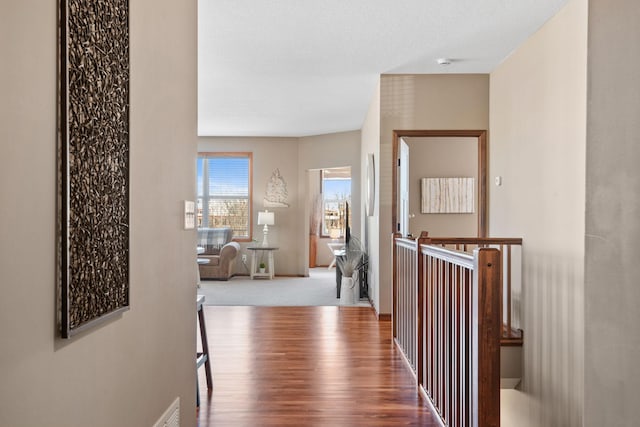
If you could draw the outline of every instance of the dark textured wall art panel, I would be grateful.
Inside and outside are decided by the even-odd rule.
[[[129,49],[128,0],[60,0],[60,145],[59,149],[60,233],[60,312],[61,336],[68,337],[127,309],[129,305]]]

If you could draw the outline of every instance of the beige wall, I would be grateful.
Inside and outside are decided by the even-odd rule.
[[[490,205],[490,224],[491,236],[523,237],[523,276],[522,319],[525,339],[524,350],[524,371],[522,392],[506,392],[502,407],[504,424],[523,426],[582,426],[583,373],[583,298],[585,167],[586,86],[587,5],[585,0],[573,0],[540,30],[523,44],[491,74]],[[497,187],[492,183],[495,176],[503,177],[503,186]]]
[[[267,183],[273,172],[277,167],[287,184],[289,208],[267,208],[275,213],[275,226],[269,228],[269,242],[280,249],[274,253],[276,275],[308,275],[308,246],[309,182],[307,170],[343,166],[352,166],[352,201],[359,206],[360,202],[359,131],[339,133],[300,138],[252,137],[198,137],[198,152],[253,152],[253,238],[259,241],[263,240],[262,227],[257,225],[257,212],[264,209],[264,199]],[[248,269],[243,266],[240,255],[236,261],[235,270],[237,274],[248,274]],[[359,227],[359,212],[354,209],[353,216],[355,224]],[[249,261],[251,254],[245,248],[251,243],[241,243],[243,253],[247,254]]]
[[[0,426],[151,426],[177,396],[181,398],[181,425],[195,426],[195,252],[195,233],[181,230],[182,200],[193,198],[196,146],[192,141],[196,131],[196,2],[173,2],[166,0],[142,0],[131,3],[130,15],[131,45],[131,188],[130,269],[131,309],[119,317],[69,340],[59,340],[55,325],[56,312],[55,247],[56,189],[56,2],[26,1],[1,3],[0,16],[4,36],[0,38],[3,64],[0,68],[0,131],[3,139],[0,145],[0,334],[3,344],[0,353]]]
[[[260,242],[263,238],[263,226],[257,225],[258,211],[264,211],[264,198],[269,180],[276,167],[280,172],[287,185],[289,207],[272,207],[267,209],[274,212],[275,218],[275,225],[269,227],[269,243],[280,248],[274,253],[275,271],[277,275],[295,275],[299,273],[296,257],[299,238],[296,231],[300,217],[299,211],[302,205],[299,195],[297,172],[298,138],[265,138],[251,137],[241,138],[211,137],[199,137],[198,142],[198,152],[253,152],[253,208],[252,216],[253,238]],[[235,274],[249,274],[250,261],[252,254],[245,248],[253,243],[241,242],[242,252],[247,255],[247,268],[242,265],[241,256],[236,257]]]
[[[372,215],[365,216],[365,202],[364,197],[361,198],[360,207],[364,220],[361,225],[362,241],[366,248],[369,258],[368,276],[369,296],[377,313],[381,313],[380,308],[380,288],[379,284],[380,266],[379,226],[380,172],[380,106],[381,100],[380,83],[378,80],[361,130],[361,150],[360,155],[361,177],[361,194],[366,195],[367,175],[367,158],[369,154],[373,154],[374,158],[375,182],[375,201]]]
[[[638,49],[640,11],[637,0],[589,0],[588,97],[586,217],[585,324],[585,389],[584,426],[625,426],[638,425],[640,417],[638,390],[640,386],[640,368],[638,362],[640,351],[640,285],[640,263],[637,258],[640,251],[640,146],[638,142],[640,133],[640,57]]]
[[[382,313],[390,313],[392,285],[391,268],[391,237],[392,229],[391,218],[392,196],[392,150],[393,130],[406,129],[438,130],[447,129],[466,129],[483,130],[489,128],[489,75],[385,75],[381,76],[380,115],[380,160],[379,235],[380,265],[380,270],[378,279],[380,288],[380,309]]]
[[[409,220],[409,232],[415,236],[419,236],[422,231],[428,231],[430,236],[451,237],[468,237],[477,236],[478,180],[477,172],[478,168],[478,138],[442,137],[428,137],[426,138],[404,138],[410,149],[409,166],[409,213],[414,216]],[[475,178],[474,187],[474,213],[460,214],[431,214],[421,213],[421,178],[448,178],[450,177],[466,177]]]

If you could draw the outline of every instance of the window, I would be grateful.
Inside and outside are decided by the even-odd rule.
[[[332,236],[331,230],[338,231],[340,237],[344,237],[346,219],[345,214],[346,203],[351,201],[351,167],[325,169],[321,171],[321,184],[323,220],[321,234],[324,236]]]
[[[197,161],[197,228],[218,227],[228,226],[233,229],[234,240],[249,240],[251,235],[251,189],[252,153],[199,153]]]

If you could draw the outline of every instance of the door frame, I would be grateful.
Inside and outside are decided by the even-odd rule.
[[[391,232],[395,233],[397,229],[398,219],[398,172],[397,165],[398,161],[399,139],[405,137],[477,137],[478,145],[478,222],[477,226],[478,232],[478,237],[487,237],[488,232],[487,227],[487,151],[486,130],[393,130],[393,136],[392,159],[392,223]]]

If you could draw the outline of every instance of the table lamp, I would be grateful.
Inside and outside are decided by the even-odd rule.
[[[258,225],[264,225],[263,232],[264,235],[262,245],[264,247],[269,247],[268,238],[268,225],[274,225],[274,212],[269,212],[266,210],[263,212],[258,212]]]

